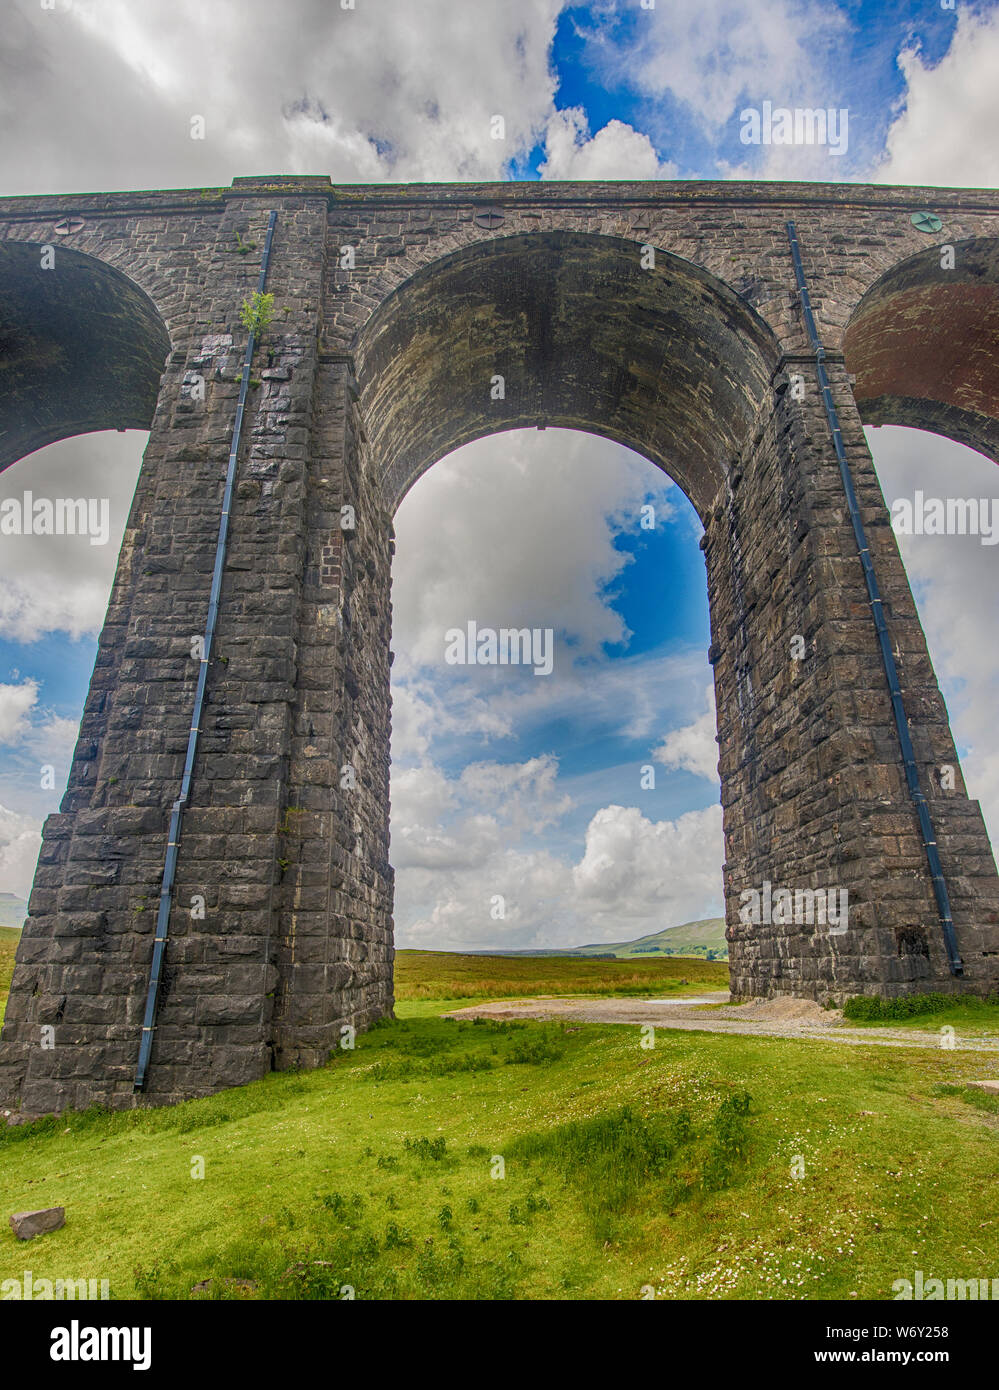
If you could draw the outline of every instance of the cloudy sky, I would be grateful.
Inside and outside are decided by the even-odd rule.
[[[0,48],[0,191],[6,194],[228,184],[238,174],[327,173],[339,182],[628,178],[797,178],[996,187],[999,170],[999,11],[996,6],[857,0],[659,0],[648,10],[637,0],[571,5],[555,0],[315,0],[51,0],[16,0],[6,6]],[[593,436],[551,430],[494,435],[442,460],[411,491],[397,516],[392,824],[399,944],[442,948],[549,945],[627,938],[721,910],[721,834],[700,526],[686,498],[644,458]],[[0,537],[0,891],[28,891],[43,817],[59,803],[145,435],[132,432],[71,438],[25,458],[4,474],[0,497],[22,494],[109,497],[113,532],[107,544]],[[999,836],[999,753],[991,740],[999,683],[995,633],[997,549],[963,536],[900,538],[971,786]],[[997,496],[995,464],[937,436],[887,428],[868,433],[887,499],[913,495]],[[554,675],[441,665],[441,632],[473,614],[481,624],[555,627],[559,644]],[[848,109],[847,152],[742,144],[740,110],[763,102]],[[656,529],[639,528],[640,508],[655,506]],[[495,894],[506,898],[505,920],[489,915]],[[205,139],[190,139],[192,117],[203,117]],[[491,138],[494,115],[504,116],[505,140]],[[42,765],[54,767],[54,787],[40,786]],[[656,785],[643,787],[641,768],[652,766]]]

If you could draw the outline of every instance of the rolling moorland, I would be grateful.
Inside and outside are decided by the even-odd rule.
[[[657,1030],[650,1048],[636,1026],[447,1020],[440,1015],[471,1000],[551,992],[678,997],[726,986],[724,964],[690,959],[603,960],[458,956],[449,953],[399,952],[396,1019],[372,1030],[318,1071],[278,1073],[250,1086],[165,1110],[67,1115],[0,1130],[0,1188],[4,1212],[65,1204],[66,1227],[21,1248],[6,1228],[0,1235],[0,1278],[108,1278],[112,1298],[697,1299],[893,1298],[892,1282],[913,1276],[992,1277],[999,1267],[995,1219],[983,1197],[994,1180],[999,1134],[999,1100],[964,1085],[996,1068],[991,1056],[941,1048],[844,1047],[813,1041]],[[999,1030],[999,1009],[972,1011],[975,1031]]]

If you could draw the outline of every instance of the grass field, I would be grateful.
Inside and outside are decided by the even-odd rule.
[[[728,988],[728,964],[695,958],[655,957],[643,959],[593,960],[582,957],[520,957],[465,955],[444,952],[398,951],[395,964],[396,995],[399,1000],[465,1000],[477,998],[510,998],[557,993],[564,995],[596,994],[665,997]]]
[[[400,953],[398,1021],[375,1028],[320,1071],[274,1075],[254,1085],[165,1110],[70,1116],[0,1132],[0,1186],[5,1212],[55,1204],[67,1206],[67,1226],[22,1248],[5,1228],[0,1236],[0,1278],[108,1278],[113,1297],[332,1298],[479,1299],[669,1298],[892,1298],[892,1281],[913,1276],[990,1277],[999,1271],[999,1239],[989,1199],[999,1152],[999,1102],[962,1084],[988,1073],[993,1060],[943,1049],[902,1050],[661,1030],[644,1049],[638,1027],[450,1021],[435,1016],[453,999],[469,999],[476,977],[492,997],[505,986],[603,991],[598,978],[578,975],[579,965],[609,968],[604,989],[631,993],[637,985],[608,962],[502,960],[503,969],[538,964],[543,975],[500,974],[489,958]],[[655,961],[668,980],[679,961]],[[653,975],[654,992],[665,993],[664,975]]]
[[[995,996],[985,999],[970,995],[950,996],[938,994],[922,994],[891,1000],[884,1000],[872,997],[858,998],[848,1001],[844,1011],[845,1018],[851,1027],[868,1028],[891,1027],[942,1031],[948,1029],[968,1035],[991,1037],[999,1033],[999,1000]]]

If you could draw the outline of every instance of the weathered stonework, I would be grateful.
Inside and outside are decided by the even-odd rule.
[[[999,395],[991,349],[999,316],[999,195],[973,191],[728,183],[337,187],[320,178],[236,179],[231,189],[0,200],[0,468],[50,441],[89,429],[151,427],[63,807],[48,820],[2,1036],[0,1101],[25,1115],[92,1103],[130,1107],[169,813],[180,783],[198,668],[190,647],[204,624],[243,344],[238,310],[255,285],[269,210],[279,213],[268,285],[277,309],[254,365],[207,700],[181,848],[147,1099],[158,1104],[252,1080],[274,1067],[322,1064],[347,1025],[361,1029],[392,1010],[392,882],[388,837],[391,519],[406,489],[443,454],[486,433],[525,425],[577,427],[627,443],[671,474],[701,515],[710,603],[726,845],[725,883],[733,992],[839,998],[849,993],[999,988],[999,878],[977,804],[967,799],[946,717],[861,422],[922,424],[999,457]],[[950,975],[850,521],[798,303],[785,229],[795,219],[808,277],[954,909],[965,976]],[[740,893],[768,882],[790,888],[846,888],[849,931],[740,922]],[[938,213],[945,229],[930,240],[909,219],[920,208]],[[955,271],[942,271],[938,242],[955,245]],[[54,245],[54,268],[41,270],[42,247]]]

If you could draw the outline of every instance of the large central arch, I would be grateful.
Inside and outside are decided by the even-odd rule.
[[[485,434],[526,426],[574,428],[606,436],[643,454],[672,476],[703,517],[724,485],[727,464],[737,456],[764,403],[781,348],[769,327],[728,285],[681,258],[612,236],[550,232],[495,238],[447,256],[414,275],[384,301],[359,334],[354,348],[370,440],[382,468],[387,497],[394,507],[434,460]]]

